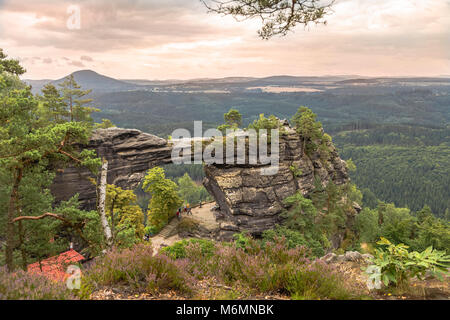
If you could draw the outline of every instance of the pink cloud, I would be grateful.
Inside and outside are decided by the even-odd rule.
[[[101,73],[120,78],[184,78],[235,76],[261,76],[277,74],[311,75],[332,74],[397,75],[433,75],[450,73],[450,17],[450,3],[439,0],[383,0],[377,1],[355,0],[338,0],[326,26],[299,27],[286,37],[263,41],[257,37],[258,21],[237,22],[231,18],[208,14],[199,1],[171,0],[162,1],[114,0],[81,0],[76,2],[81,8],[81,30],[70,30],[65,26],[68,18],[67,8],[73,1],[34,0],[24,1],[7,0],[0,9],[0,46],[11,56],[20,57],[28,71],[26,76],[30,78],[59,78],[86,65]],[[32,59],[33,55],[52,60],[51,68],[46,64]]]

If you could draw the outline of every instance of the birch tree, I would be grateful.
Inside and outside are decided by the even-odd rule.
[[[100,179],[99,188],[98,195],[99,193],[98,209],[103,229],[106,241],[108,248],[111,248],[113,245],[113,238],[106,214],[106,199],[107,183],[107,179],[108,161],[103,158],[102,163]]]

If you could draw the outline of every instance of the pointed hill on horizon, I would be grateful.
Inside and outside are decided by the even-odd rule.
[[[32,86],[33,93],[38,93],[47,83],[51,83],[57,86],[63,82],[68,76],[73,75],[76,81],[81,87],[81,88],[86,90],[91,89],[95,93],[109,92],[120,91],[126,91],[138,89],[141,85],[134,84],[124,81],[119,80],[109,77],[100,74],[92,70],[80,70],[73,73],[67,76],[57,80],[23,80],[28,84]]]

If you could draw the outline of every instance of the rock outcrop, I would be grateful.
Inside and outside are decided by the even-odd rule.
[[[254,235],[259,235],[264,231],[273,227],[281,221],[280,214],[285,207],[283,200],[287,197],[299,192],[306,196],[315,189],[316,178],[324,187],[331,180],[337,185],[346,184],[349,180],[345,162],[341,160],[335,148],[331,142],[328,144],[329,156],[323,160],[318,152],[308,156],[303,151],[303,139],[285,122],[285,134],[280,136],[280,153],[279,172],[275,175],[261,175],[261,170],[264,166],[257,165],[253,166],[245,165],[205,165],[206,178],[204,184],[208,191],[213,195],[220,207],[223,219],[219,233],[219,239],[229,239],[234,233],[245,230]]]
[[[110,128],[95,131],[87,146],[82,147],[96,150],[99,157],[104,158],[109,162],[108,169],[108,183],[116,185],[125,189],[132,189],[138,186],[148,169],[158,165],[166,164],[171,162],[171,153],[172,149],[168,144],[166,140],[153,135],[144,133],[138,130],[131,129]],[[58,174],[52,187],[52,192],[55,196],[57,202],[67,200],[75,194],[79,193],[79,199],[84,209],[94,209],[96,206],[96,188],[90,180],[93,176],[89,171],[83,168],[69,167]]]
[[[325,186],[331,179],[337,186],[349,182],[345,161],[341,160],[331,141],[328,145],[329,152],[325,158],[317,152],[308,156],[303,150],[303,140],[288,123],[284,123],[284,134],[280,136],[279,161],[279,172],[274,175],[261,175],[261,169],[270,166],[259,164],[220,164],[206,165],[204,185],[220,206],[220,227],[216,234],[219,239],[230,239],[234,233],[245,230],[257,236],[281,222],[280,213],[286,208],[282,201],[287,197],[299,192],[306,196],[314,190],[317,182]],[[85,148],[96,150],[99,157],[105,158],[109,161],[108,182],[126,189],[133,189],[141,182],[147,170],[155,166],[171,163],[172,148],[166,140],[137,130],[111,128],[96,131]],[[77,192],[84,209],[94,209],[96,205],[96,190],[89,178],[94,178],[87,169],[69,167],[57,175],[52,191],[58,201],[67,200]],[[332,246],[338,246],[343,237],[338,234]]]

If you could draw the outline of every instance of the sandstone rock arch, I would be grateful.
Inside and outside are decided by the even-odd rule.
[[[285,123],[285,134],[280,137],[280,165],[278,174],[271,176],[264,176],[260,174],[261,165],[238,164],[234,165],[205,165],[205,178],[204,185],[220,206],[222,224],[217,236],[222,239],[228,239],[236,232],[246,230],[255,235],[259,234],[280,222],[280,214],[283,210],[283,200],[299,191],[306,195],[314,189],[314,179],[319,179],[324,185],[331,180],[338,185],[346,184],[349,180],[345,162],[339,156],[333,145],[329,144],[330,153],[324,164],[319,154],[307,156],[302,151],[302,138]],[[172,163],[171,157],[172,147],[165,139],[133,129],[110,128],[96,131],[85,148],[95,149],[99,157],[104,157],[109,161],[108,183],[127,189],[134,189],[139,185],[148,169],[160,165]],[[89,180],[91,175],[86,169],[70,167],[57,175],[52,191],[58,201],[66,200],[77,193],[84,208],[93,210],[96,205],[96,188]],[[300,175],[293,172],[292,167],[299,169]]]

